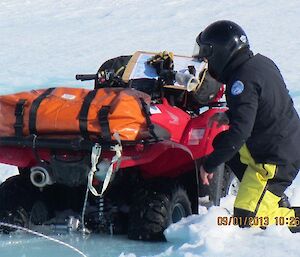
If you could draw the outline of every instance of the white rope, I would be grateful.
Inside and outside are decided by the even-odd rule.
[[[112,176],[114,170],[115,172],[119,169],[119,168],[121,160],[122,150],[121,140],[118,133],[116,133],[112,136],[117,140],[118,144],[114,146],[111,147],[111,151],[115,151],[116,153],[113,157],[111,161],[110,165],[107,171],[102,187],[101,193],[98,193],[97,191],[92,184],[95,173],[97,170],[97,166],[99,158],[101,154],[101,147],[99,144],[95,144],[95,145],[92,150],[91,161],[91,166],[92,166],[89,173],[88,174],[88,187],[91,192],[94,196],[97,196],[102,197],[108,186]],[[114,165],[116,164],[115,170],[114,169]]]
[[[101,192],[99,196],[102,196],[103,194],[107,188],[111,179],[111,177],[113,173],[113,168],[115,163],[117,163],[117,165],[115,169],[115,173],[119,168],[122,148],[122,146],[118,145],[116,145],[112,147],[112,150],[116,152],[115,156],[112,159],[111,163],[109,167],[104,181],[103,184]]]
[[[88,174],[88,188],[91,192],[93,195],[97,196],[98,194],[97,190],[93,187],[93,181],[94,175],[97,170],[97,166],[99,159],[99,158],[101,154],[101,146],[97,143],[93,146],[92,150],[91,159],[91,168]]]
[[[83,207],[81,217],[82,228],[82,232],[84,235],[87,231],[88,232],[85,226],[85,215],[87,203],[89,190],[88,185],[87,186],[85,196]]]
[[[121,160],[122,150],[121,140],[119,135],[120,134],[116,133],[112,136],[114,136],[118,143],[117,145],[111,147],[111,150],[116,152],[115,156],[112,159],[109,167],[106,174],[102,187],[101,193],[99,194],[93,185],[93,181],[95,173],[97,170],[97,164],[98,164],[101,153],[101,146],[97,143],[93,146],[91,156],[91,168],[88,174],[87,184],[87,188],[85,196],[83,208],[81,217],[82,225],[82,230],[84,234],[86,232],[85,225],[85,217],[86,207],[88,196],[88,192],[90,191],[94,196],[98,197],[102,197],[108,186],[112,176],[113,172],[114,165],[116,162],[116,166],[115,170],[116,172],[119,168]]]
[[[3,222],[0,222],[0,226],[10,227],[11,228],[24,231],[31,234],[41,237],[54,242],[62,245],[76,252],[80,255],[84,257],[89,257],[82,252],[73,246],[69,244],[59,240],[43,234],[20,226]]]

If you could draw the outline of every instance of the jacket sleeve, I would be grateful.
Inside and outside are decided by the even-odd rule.
[[[231,90],[232,86],[227,89],[226,96],[227,104],[229,109],[227,113],[229,118],[230,124],[229,130],[223,132],[216,136],[213,143],[214,151],[204,159],[203,166],[208,173],[212,173],[219,165],[228,161],[235,155],[250,136],[255,122],[258,107],[259,91],[254,83],[242,83],[244,86],[243,91],[239,94],[233,94]]]

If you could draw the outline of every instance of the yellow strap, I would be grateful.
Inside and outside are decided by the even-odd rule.
[[[117,75],[127,67],[125,66],[121,66],[115,73],[115,75]]]
[[[199,73],[198,81],[199,81],[198,85],[197,86],[193,91],[194,91],[198,92],[197,91],[202,85],[205,79],[206,74],[208,70],[208,69],[206,66],[203,71]]]

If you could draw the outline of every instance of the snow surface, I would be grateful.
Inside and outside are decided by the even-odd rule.
[[[240,24],[248,34],[252,48],[255,53],[259,52],[273,59],[281,70],[294,99],[296,108],[300,112],[300,56],[299,52],[300,38],[300,2],[296,0],[283,1],[261,0],[246,1],[240,0],[199,1],[191,0],[59,0],[0,0],[0,95],[35,88],[42,88],[61,85],[92,87],[91,83],[78,83],[74,78],[76,73],[94,73],[106,59],[120,55],[131,54],[137,50],[157,51],[166,50],[185,55],[191,55],[196,35],[211,22],[221,19],[230,19]],[[222,200],[221,207],[213,207],[208,210],[200,206],[200,214],[189,217],[169,227],[165,232],[168,243],[149,243],[135,242],[119,236],[95,235],[85,238],[79,235],[62,235],[57,237],[77,247],[89,257],[112,256],[132,257],[141,256],[182,256],[187,257],[210,256],[250,257],[257,256],[299,256],[300,234],[291,234],[286,227],[271,227],[264,231],[257,229],[243,229],[233,226],[217,226],[216,216],[229,216],[225,208],[232,212],[234,197],[227,197]],[[22,234],[12,236],[0,235],[0,256],[80,256],[71,250],[39,238]],[[300,180],[299,176],[287,192],[293,205],[300,205]],[[0,165],[1,171],[0,182],[17,171],[13,166]]]

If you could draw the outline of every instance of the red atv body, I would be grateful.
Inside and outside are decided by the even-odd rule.
[[[97,142],[85,139],[80,136],[70,138],[50,137],[32,135],[27,137],[0,137],[0,163],[10,164],[18,167],[20,174],[5,181],[0,187],[0,220],[26,225],[60,223],[56,216],[57,212],[70,209],[80,215],[75,216],[81,221],[81,227],[85,226],[95,231],[108,231],[115,233],[127,233],[130,239],[149,240],[159,240],[164,239],[163,232],[168,225],[179,220],[183,217],[198,213],[199,196],[210,195],[212,201],[217,205],[222,195],[223,185],[223,165],[220,169],[219,175],[212,181],[210,188],[205,188],[199,180],[199,167],[202,158],[213,151],[212,143],[216,135],[229,128],[224,125],[210,124],[210,119],[215,113],[223,112],[227,109],[218,101],[223,93],[223,87],[214,102],[209,104],[197,113],[169,104],[170,100],[163,96],[159,101],[155,100],[150,106],[151,122],[154,128],[155,138],[129,142]],[[101,154],[94,159],[95,144],[102,149]],[[116,156],[115,146],[119,146],[121,153],[117,161],[112,161]],[[92,192],[87,195],[87,187]],[[108,166],[112,168],[112,173],[109,172]],[[100,196],[95,193],[102,191]],[[94,173],[90,173],[94,166]]]
[[[194,166],[194,161],[207,155],[213,151],[212,142],[217,134],[227,129],[225,125],[218,127],[214,123],[209,126],[209,119],[216,113],[226,111],[226,108],[210,108],[196,117],[192,117],[187,113],[179,108],[170,105],[165,98],[162,103],[154,105],[151,108],[156,110],[151,116],[152,123],[165,130],[164,138],[154,143],[143,144],[143,142],[138,142],[134,145],[125,145],[123,152],[120,168],[139,167],[141,174],[147,178],[153,178],[162,176],[172,178],[181,175]],[[61,157],[68,161],[68,156],[71,161],[81,148],[76,144],[76,140],[58,140],[56,147],[55,144],[55,138],[49,138],[49,146],[45,147],[38,145],[40,139],[31,137],[21,139],[12,137],[10,138],[0,138],[0,163],[12,165],[22,168],[30,168],[37,165],[42,161],[50,161],[54,149],[59,149]],[[47,146],[47,139],[42,138],[42,142]],[[70,143],[70,144],[65,151],[64,150],[64,145]],[[104,156],[108,157],[112,155],[108,151]],[[34,147],[34,141],[38,144]]]
[[[127,230],[129,237],[135,239],[154,240],[163,238],[162,231],[168,224],[179,220],[182,216],[186,216],[192,213],[198,213],[198,205],[199,189],[203,187],[199,178],[198,170],[201,158],[213,151],[212,142],[217,134],[227,129],[224,125],[219,127],[214,123],[209,127],[209,120],[216,112],[223,112],[227,109],[223,107],[209,108],[198,116],[192,116],[178,107],[170,105],[167,100],[163,99],[162,103],[151,106],[152,113],[151,118],[152,123],[164,131],[163,136],[159,137],[159,141],[145,142],[141,141],[134,144],[123,144],[123,150],[119,169],[116,173],[122,178],[114,180],[107,191],[108,198],[120,200],[124,190],[127,191],[124,202],[130,204],[129,218],[127,217],[127,224],[133,221]],[[82,168],[89,164],[90,158],[88,162],[82,161],[86,156],[90,157],[92,144],[81,139],[64,139],[29,137],[27,138],[0,138],[0,162],[19,167],[21,177],[28,177],[33,167],[41,167],[40,171],[52,169],[47,175],[55,177],[50,179],[59,183],[48,184],[41,192],[29,185],[28,179],[20,179],[15,190],[16,195],[20,195],[20,191],[29,195],[35,194],[34,200],[42,198],[47,202],[53,201],[54,196],[58,199],[65,199],[53,209],[63,209],[71,206],[60,207],[67,201],[62,195],[68,193],[69,197],[74,194],[73,189],[78,195],[78,203],[71,204],[73,209],[80,211],[83,199],[82,176],[78,174]],[[174,213],[161,223],[159,231],[151,232],[144,228],[145,220],[137,221],[137,213],[145,209],[144,203],[153,201],[159,205],[164,201],[159,197],[155,198],[160,195],[174,201],[170,206],[166,206],[167,212]],[[105,147],[100,158],[110,160],[115,154]],[[222,193],[212,192],[215,203],[219,201]],[[108,217],[105,223],[111,224],[113,214],[108,212]],[[44,176],[35,176],[36,183],[43,182]],[[102,181],[95,179],[93,184],[101,187]],[[6,188],[2,184],[2,195],[8,195]],[[138,176],[138,178],[129,183],[127,178]],[[148,210],[148,215],[154,215],[156,210]],[[68,173],[71,169],[75,170],[74,165],[78,170],[74,173]],[[28,194],[26,187],[31,187]],[[179,197],[179,203],[174,198]],[[134,194],[138,200],[132,198]],[[153,196],[154,191],[159,193]],[[55,160],[59,160],[59,166]],[[126,177],[126,183],[122,180]],[[176,207],[180,202],[180,208]],[[57,172],[62,173],[60,177]],[[14,195],[9,197],[14,199]],[[97,200],[93,200],[98,205]],[[159,220],[160,217],[153,218]]]

